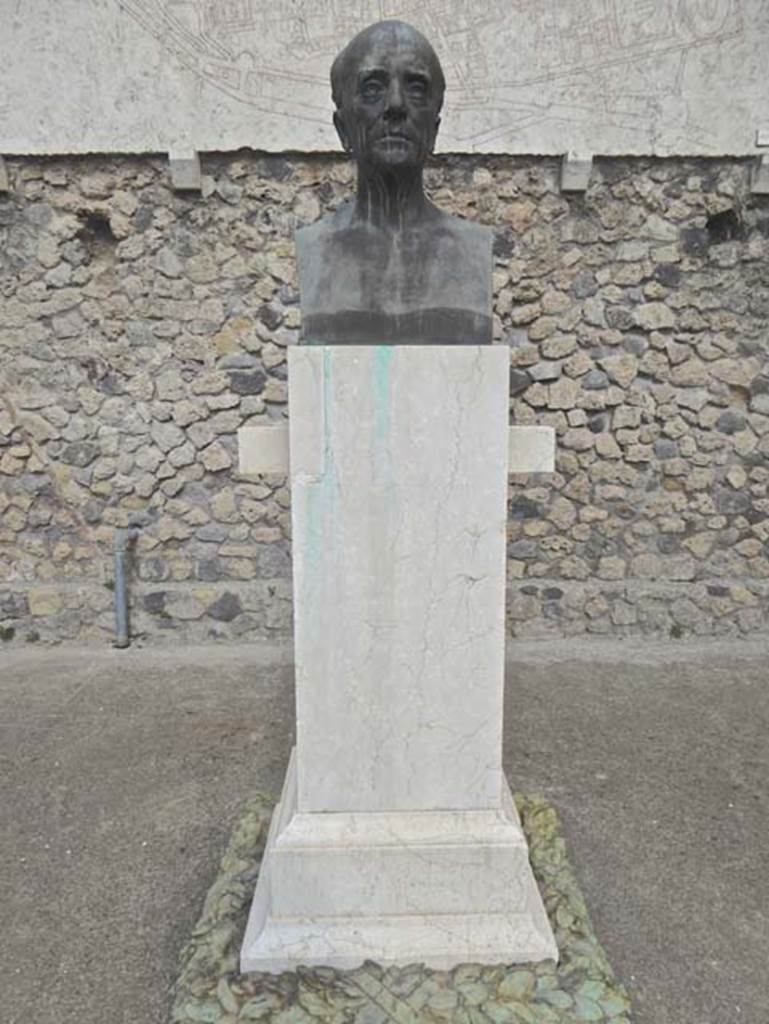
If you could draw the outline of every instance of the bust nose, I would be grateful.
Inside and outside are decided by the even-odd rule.
[[[398,120],[405,116],[405,99],[403,89],[401,84],[397,77],[393,77],[390,82],[388,88],[386,105],[384,115],[389,120]]]

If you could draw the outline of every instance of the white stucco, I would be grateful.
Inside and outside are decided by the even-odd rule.
[[[766,130],[769,105],[769,3],[758,0],[388,0],[140,0],[5,0],[0,38],[0,153],[140,152],[197,149],[336,150],[327,74],[334,55],[355,31],[382,17],[403,17],[427,33],[444,63],[448,82],[444,123],[438,146],[445,151],[553,154],[746,154],[756,152],[757,131]]]

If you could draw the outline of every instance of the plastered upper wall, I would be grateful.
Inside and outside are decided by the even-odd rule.
[[[746,155],[757,151],[757,132],[769,132],[769,0],[313,0],[1,0],[3,29],[0,33],[0,153],[162,152],[169,149],[232,150],[245,146],[268,151],[336,150],[327,80],[331,59],[355,31],[380,18],[399,17],[416,24],[433,42],[448,72],[447,104],[440,144],[444,151],[547,154],[576,153],[667,155]]]

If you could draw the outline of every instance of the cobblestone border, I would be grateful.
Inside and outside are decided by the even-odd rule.
[[[624,986],[619,983],[593,931],[585,901],[568,860],[556,810],[543,799],[516,795],[534,867],[561,954],[561,963],[515,968],[462,965],[450,972],[430,971],[419,965],[385,970],[369,962],[356,971],[341,972],[326,968],[304,969],[279,976],[238,974],[238,953],[273,808],[271,801],[258,795],[247,804],[233,831],[217,877],[207,895],[200,918],[183,953],[170,1019],[173,1024],[238,1024],[251,1021],[266,1024],[364,1024],[448,1022],[459,1024],[570,1024],[574,1022],[630,1024],[630,1003]]]

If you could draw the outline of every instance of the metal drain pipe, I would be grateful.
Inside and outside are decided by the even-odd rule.
[[[129,550],[131,545],[139,535],[139,529],[135,526],[130,526],[126,528],[118,528],[115,535],[114,566],[116,638],[114,645],[117,648],[127,648],[130,644],[130,631],[128,607],[127,578],[127,567]]]

